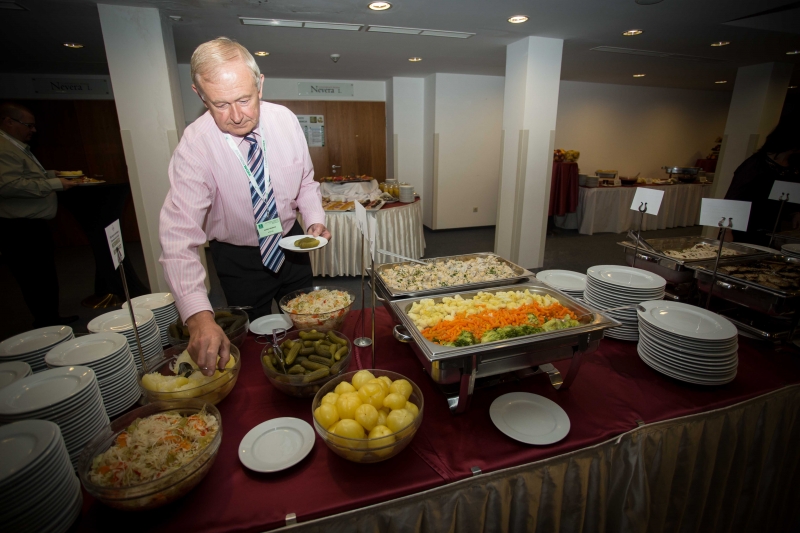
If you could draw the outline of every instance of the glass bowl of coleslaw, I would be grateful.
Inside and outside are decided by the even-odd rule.
[[[355,299],[355,294],[343,288],[334,286],[314,286],[289,293],[279,301],[279,307],[292,321],[295,329],[315,329],[321,332],[332,330],[340,331],[345,319],[350,310]]]
[[[78,473],[84,488],[95,498],[111,507],[124,510],[145,510],[162,506],[184,496],[201,481],[213,465],[222,439],[222,423],[219,411],[209,403],[197,400],[180,400],[176,401],[152,403],[121,416],[102,429],[83,449],[78,464]],[[139,446],[126,446],[129,441],[135,441]]]

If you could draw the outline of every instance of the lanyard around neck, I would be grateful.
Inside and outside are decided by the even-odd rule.
[[[250,182],[252,187],[263,201],[266,202],[266,192],[269,187],[269,172],[266,154],[266,143],[261,126],[259,124],[259,134],[261,138],[261,143],[264,172],[264,191],[260,190],[255,177],[240,150],[229,134],[225,133],[225,138],[229,146],[237,157],[245,172]]]

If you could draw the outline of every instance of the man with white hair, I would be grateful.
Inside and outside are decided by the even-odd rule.
[[[229,341],[215,321],[204,283],[205,273],[198,256],[198,248],[209,240],[215,266],[229,305],[251,307],[250,320],[271,313],[271,304],[290,292],[313,284],[309,255],[284,251],[277,245],[281,237],[304,233],[297,221],[296,209],[301,212],[307,234],[329,238],[318,184],[313,179],[313,168],[304,135],[295,115],[285,107],[261,101],[263,77],[252,55],[237,42],[221,37],[199,45],[191,59],[193,89],[209,111],[187,127],[169,165],[170,190],[161,211],[159,235],[163,252],[160,260],[180,313],[190,332],[189,352],[205,375],[212,375],[215,367],[223,368],[229,358]]]

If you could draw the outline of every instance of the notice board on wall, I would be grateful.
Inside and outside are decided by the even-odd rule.
[[[324,115],[297,115],[298,120],[304,133],[308,147],[325,147],[325,136]]]

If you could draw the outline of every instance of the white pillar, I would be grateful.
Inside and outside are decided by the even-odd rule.
[[[713,184],[713,197],[724,198],[734,173],[740,164],[757,150],[779,121],[794,64],[782,63],[768,63],[744,67],[738,69],[721,148],[720,156]]]
[[[526,268],[540,268],[543,263],[549,201],[563,43],[560,39],[528,37],[507,46],[501,172],[497,216],[495,252]]]
[[[167,169],[170,159],[184,128],[184,120],[176,58],[171,25],[161,16],[158,9],[97,4],[118,116],[125,155],[151,291],[169,291],[158,259],[161,252],[158,235],[160,209],[169,188]]]
[[[424,189],[423,176],[424,84],[424,78],[393,77],[387,83],[387,149],[388,155],[387,162],[388,170],[387,175],[413,186],[420,195]],[[423,210],[425,209],[425,202],[429,202],[433,199],[422,196]]]

